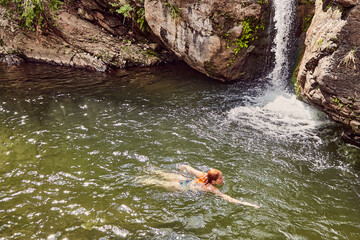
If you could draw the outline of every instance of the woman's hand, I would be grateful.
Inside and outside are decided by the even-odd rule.
[[[186,170],[187,170],[187,165],[180,165],[179,168],[181,172],[182,170],[182,172]]]
[[[180,165],[179,168],[181,171],[185,171],[186,170],[190,173],[194,174],[195,176],[199,178],[203,176],[204,173],[195,169],[192,167],[188,165]]]

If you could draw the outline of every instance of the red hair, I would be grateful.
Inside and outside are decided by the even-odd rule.
[[[222,175],[221,171],[220,171],[216,169],[210,169],[207,174],[203,172],[203,174],[200,178],[195,181],[198,183],[204,183],[206,185],[211,184],[213,180],[214,181],[215,181],[221,177]]]

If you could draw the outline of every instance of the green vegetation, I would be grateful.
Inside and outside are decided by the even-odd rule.
[[[242,31],[241,36],[235,39],[232,44],[236,46],[234,50],[234,55],[228,64],[229,67],[234,62],[236,58],[238,53],[243,49],[247,49],[248,48],[250,43],[258,38],[257,34],[259,30],[264,30],[265,28],[262,22],[263,21],[255,21],[250,18],[247,18],[247,19],[241,22],[242,27]],[[229,35],[228,36],[226,32],[225,37],[226,39]]]
[[[145,9],[143,8],[138,8],[136,12],[137,16],[137,22],[140,26],[140,29],[144,32],[146,29],[145,12]]]
[[[331,3],[327,5],[324,10],[325,12],[333,6],[333,4]]]
[[[323,43],[323,40],[324,39],[320,38],[317,43],[320,47]]]
[[[291,77],[290,83],[292,84],[295,90],[295,93],[298,99],[301,99],[302,98],[300,94],[300,87],[298,83],[297,82],[297,77],[299,70],[299,61],[296,65],[296,66]]]
[[[100,50],[97,54],[94,55],[99,59],[101,59],[107,62],[110,62],[112,59],[112,57],[111,57],[109,52],[104,50]]]
[[[301,87],[297,80],[297,75],[298,77],[299,71],[300,63],[305,51],[304,46],[301,46],[301,44],[297,50],[296,57],[296,63],[291,77],[290,84],[294,87],[295,93],[298,99],[302,99],[300,92]],[[320,89],[319,85],[318,87],[317,85],[316,89]]]
[[[305,0],[303,3],[303,4],[308,5],[314,5],[315,4],[315,0]]]
[[[115,12],[123,16],[123,24],[125,24],[126,19],[137,21],[135,22],[139,24],[139,28],[145,33],[147,24],[145,18],[145,10],[143,7],[139,7],[135,5],[134,5],[133,1],[124,0],[120,0],[118,1],[120,2],[116,3],[109,2],[109,6],[110,5],[115,8],[115,10]],[[114,11],[114,10],[110,10],[110,11]]]
[[[55,24],[55,16],[56,12],[60,9],[63,3],[58,0],[0,0],[0,6],[5,7],[8,11],[8,15],[13,18],[14,16],[18,17],[20,21],[19,25],[24,28],[26,28],[35,31],[35,29],[44,28],[48,28]]]
[[[347,100],[351,102],[349,103],[343,103],[347,101],[345,99],[344,102],[341,102],[338,98],[334,97],[333,96],[332,101],[337,104],[338,108],[339,109],[343,108],[350,112],[350,116],[348,117],[352,116],[356,118],[357,117],[360,117],[360,115],[358,116],[356,114],[353,108],[354,108],[353,104],[351,103],[355,102],[355,99],[348,97]],[[352,120],[352,118],[349,118],[349,120]]]
[[[306,32],[310,25],[313,18],[313,15],[308,15],[308,16],[304,18],[302,30],[304,31],[302,32]]]
[[[148,49],[142,52],[147,55],[152,57],[156,57],[160,58],[160,54],[151,49]]]
[[[332,12],[336,14],[337,17],[342,17],[340,16],[344,13],[342,12],[348,12],[348,10],[342,6],[335,3],[330,2],[326,7],[323,7],[323,11],[326,12],[327,12],[330,8]]]
[[[259,29],[264,30],[264,25],[261,23],[257,25],[254,26],[254,25],[253,21],[249,18],[244,21],[241,22],[242,26],[242,33],[240,37],[235,40],[235,45],[237,46],[234,51],[236,55],[241,49],[246,48],[248,48],[251,41],[253,41],[259,37],[255,35]]]
[[[257,3],[261,5],[266,4],[268,4],[268,0],[258,0]]]
[[[338,98],[334,98],[332,99],[333,101],[334,102],[338,104],[338,108],[342,108],[343,106],[343,105]]]
[[[165,6],[169,7],[170,11],[170,15],[171,15],[173,19],[175,19],[179,17],[180,17],[180,11],[178,7],[174,5],[169,3],[170,2],[166,2],[165,5]]]
[[[123,15],[123,24],[125,23],[125,19],[129,17],[131,17],[131,13],[133,9],[129,3],[127,3],[123,4],[119,2],[120,3],[113,3],[109,2],[109,4],[113,7],[118,8],[114,11],[116,12],[122,15]]]

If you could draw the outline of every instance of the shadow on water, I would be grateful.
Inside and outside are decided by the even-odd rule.
[[[4,64],[0,64],[0,70],[2,73],[0,77],[0,82],[3,94],[19,93],[26,96],[37,95],[46,95],[53,96],[59,94],[77,94],[86,96],[90,94],[95,96],[98,94],[103,94],[115,88],[120,88],[125,86],[132,87],[136,89],[150,87],[158,87],[160,91],[163,88],[169,88],[170,84],[162,80],[166,79],[173,84],[182,84],[190,82],[195,78],[199,81],[211,82],[216,85],[218,81],[212,80],[190,68],[183,63],[179,63],[153,68],[133,68],[125,70],[115,70],[109,73],[100,73],[65,67],[46,65],[23,64],[21,67],[8,67]],[[172,78],[167,77],[171,74]]]

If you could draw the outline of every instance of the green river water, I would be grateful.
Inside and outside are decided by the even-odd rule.
[[[226,84],[211,80],[183,65],[179,65],[103,74],[46,65],[24,65],[13,69],[0,64],[0,239],[355,239],[360,239],[360,149],[344,144],[339,138],[341,129],[320,113],[297,100],[295,96],[285,91],[269,91],[268,83],[264,80]],[[178,174],[179,164],[188,164],[205,172],[212,167],[222,171],[225,179],[221,191],[235,198],[261,205],[260,209],[231,204],[211,194],[171,191],[155,185],[143,185],[136,181],[138,177],[153,178],[151,168]]]

